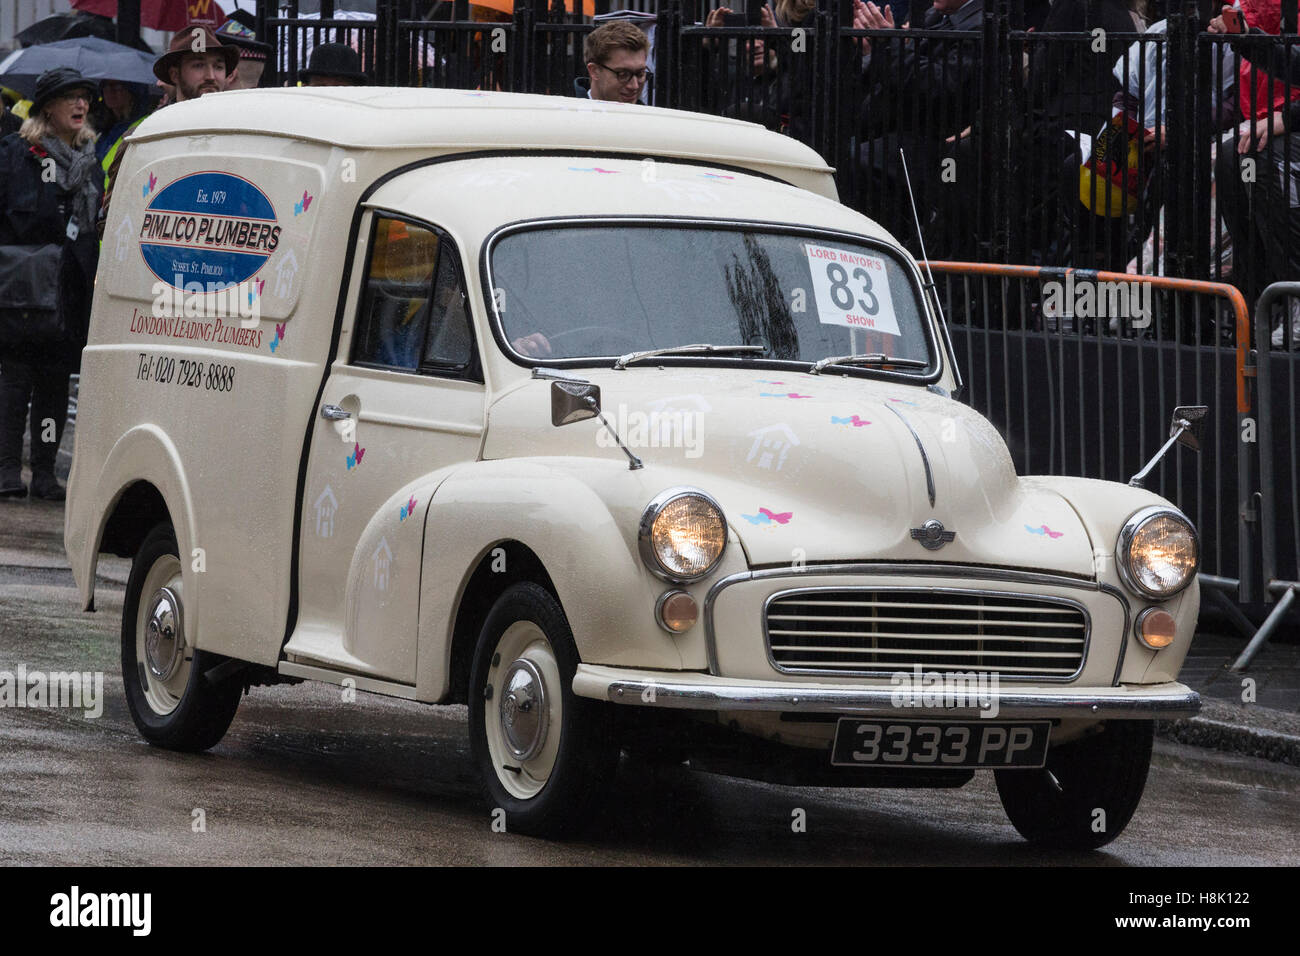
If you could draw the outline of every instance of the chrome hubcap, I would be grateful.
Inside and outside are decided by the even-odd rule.
[[[145,641],[146,661],[150,674],[157,680],[165,682],[175,674],[183,657],[184,641],[179,597],[168,587],[161,587],[154,595],[147,614]]]
[[[517,659],[509,665],[505,674],[499,708],[502,731],[509,750],[516,760],[527,761],[540,752],[546,740],[549,721],[549,711],[544,682],[541,673],[531,660]]]

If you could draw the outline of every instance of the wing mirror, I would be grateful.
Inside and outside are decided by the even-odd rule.
[[[557,427],[596,417],[600,414],[600,388],[596,385],[582,382],[553,380],[551,384],[551,410],[552,424]]]
[[[606,419],[600,408],[600,387],[592,383],[571,379],[551,379],[551,416],[553,425],[557,427],[597,417],[616,440],[620,448],[628,457],[630,471],[644,467],[642,461],[630,451],[618,434]],[[534,370],[534,377],[542,377],[538,370]]]
[[[1170,427],[1170,437],[1145,466],[1129,480],[1128,484],[1133,487],[1144,487],[1143,481],[1166,454],[1174,444],[1181,444],[1196,451],[1200,450],[1208,410],[1208,406],[1179,406],[1174,410]]]

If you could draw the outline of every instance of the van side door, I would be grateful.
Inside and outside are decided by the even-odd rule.
[[[361,235],[368,235],[363,279],[347,305],[338,358],[332,366],[316,414],[302,508],[298,625],[285,650],[293,661],[414,685],[420,577],[426,507],[437,482],[427,477],[442,468],[478,458],[484,425],[485,390],[468,310],[463,262],[454,242],[436,226],[376,208],[367,214]]]

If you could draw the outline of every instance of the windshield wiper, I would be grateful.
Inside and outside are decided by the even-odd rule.
[[[715,345],[702,343],[633,352],[623,355],[614,362],[613,369],[622,370],[632,362],[655,356],[703,353],[765,352],[767,347],[760,345]]]
[[[886,365],[894,365],[913,368],[925,368],[929,367],[929,362],[896,357],[880,353],[861,355],[850,355],[830,357],[820,360],[811,367],[810,374],[818,374],[824,369],[830,366]]]

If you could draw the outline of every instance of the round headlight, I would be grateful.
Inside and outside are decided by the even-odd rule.
[[[698,490],[679,488],[660,493],[646,508],[639,525],[639,542],[642,559],[653,573],[666,580],[677,582],[696,580],[708,574],[715,568],[725,549],[727,534],[727,526],[720,507],[708,496]]]
[[[1116,551],[1117,566],[1123,583],[1135,593],[1156,600],[1168,599],[1187,587],[1196,573],[1199,561],[1199,542],[1194,528],[1184,515],[1167,507],[1153,506],[1138,511],[1127,521],[1120,533]]]

